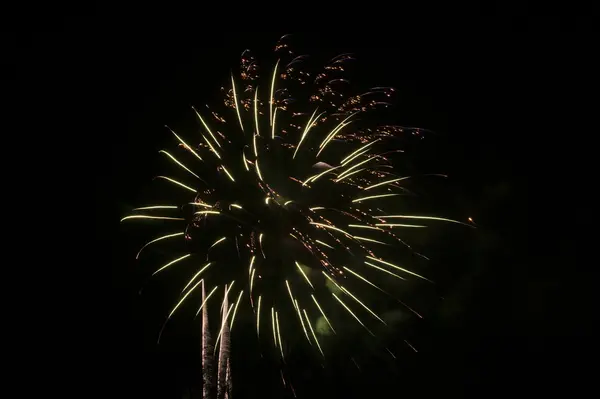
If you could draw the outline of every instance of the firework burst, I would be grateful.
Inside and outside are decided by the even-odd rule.
[[[406,263],[399,254],[414,252],[406,242],[407,237],[436,223],[471,224],[445,218],[402,213],[402,203],[409,190],[403,185],[411,178],[394,169],[393,158],[403,151],[400,139],[406,136],[421,136],[424,130],[381,123],[376,112],[389,107],[394,88],[376,87],[356,95],[344,72],[353,57],[349,54],[342,54],[330,60],[320,72],[311,73],[305,56],[294,55],[285,36],[275,46],[276,61],[264,71],[249,51],[243,51],[239,72],[229,76],[220,107],[194,108],[192,112],[197,120],[197,129],[188,135],[168,129],[178,147],[160,152],[179,173],[157,177],[157,183],[173,197],[169,204],[151,204],[133,210],[133,214],[122,219],[159,225],[165,232],[144,245],[137,254],[138,259],[158,245],[173,252],[172,258],[156,269],[152,275],[168,273],[175,268],[185,269],[189,275],[183,283],[167,321],[180,309],[190,309],[194,300],[196,316],[212,301],[219,303],[215,291],[224,294],[219,305],[222,322],[216,336],[215,349],[225,330],[228,337],[239,314],[251,315],[257,336],[283,359],[300,336],[322,359],[327,356],[326,339],[338,336],[346,324],[352,323],[370,336],[391,323],[378,310],[379,301],[367,304],[365,291],[374,290],[384,298],[420,317],[414,309],[397,297],[395,287],[415,281],[431,283],[426,274]]]

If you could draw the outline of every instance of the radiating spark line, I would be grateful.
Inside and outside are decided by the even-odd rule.
[[[303,312],[309,327],[313,337],[317,345],[317,346],[323,357],[325,357],[317,337],[314,331],[310,322],[310,320],[305,309],[302,309]]]
[[[333,333],[337,335],[337,334],[334,329],[329,320],[320,306],[313,294],[311,294],[311,298],[312,298],[315,304],[326,321]]]
[[[204,300],[201,304],[199,308],[196,313],[195,317],[198,315],[205,305],[214,292],[217,290],[218,286],[215,286],[209,294]]]
[[[321,210],[327,209],[325,207],[317,206],[319,207],[315,207],[309,208],[310,211]]]
[[[275,314],[276,326],[278,340],[282,358],[284,358],[283,350],[283,346],[281,338],[280,331],[278,316],[278,312],[276,310]]]
[[[398,194],[392,193],[394,194],[383,194],[372,196],[367,197],[359,198],[352,200],[353,203],[360,202],[367,200],[381,198],[395,196],[400,195]]]
[[[275,311],[273,307],[272,307],[271,311],[272,325],[273,332],[273,336],[275,347],[277,347],[277,339],[275,327]]]
[[[223,241],[226,240],[227,237],[223,237],[213,243],[209,248],[209,250]]]
[[[395,359],[396,359],[396,357],[387,347],[385,348],[391,356]]]
[[[220,339],[226,325],[227,325],[227,321],[229,317],[231,311],[234,307],[233,303],[232,305],[230,305],[225,317],[222,321],[221,326],[219,333],[215,342],[214,351],[214,353],[216,353]]]
[[[196,283],[182,298],[172,310],[169,314],[167,318],[168,319],[172,316],[177,309],[185,300],[197,287],[203,281],[202,279]]]
[[[156,275],[157,273],[174,264],[190,256],[192,254],[187,254],[170,262],[160,268],[153,273],[152,276]]]
[[[265,200],[265,204],[268,205],[269,203],[270,197],[266,197]]]
[[[348,237],[352,237],[352,235],[345,231],[339,228],[325,224],[314,222],[310,222],[310,224],[315,225],[328,229],[330,229],[338,231],[348,236]]]
[[[143,249],[144,249],[149,245],[156,242],[161,240],[178,236],[184,235],[184,232],[179,232],[181,233],[176,233],[163,236],[157,238],[152,240],[147,243],[140,249],[136,255],[136,259],[138,259]]]
[[[256,166],[256,170],[260,180],[262,181],[263,179],[262,174],[261,174],[258,162],[258,159],[256,159],[255,166]]]
[[[217,158],[221,159],[221,157],[214,147],[206,137],[207,136],[202,135],[202,136],[205,141],[209,146],[212,151],[217,157]]]
[[[208,126],[204,121],[198,112],[194,107],[192,107],[203,125],[215,142],[220,148],[221,146],[217,139]],[[207,142],[209,141],[207,140],[206,140]]]
[[[231,290],[235,282],[235,280],[232,280],[228,288],[227,283],[225,286],[226,290],[225,292],[225,296],[228,296],[229,291]],[[224,302],[223,300],[220,310],[221,314],[223,311],[224,306]]]
[[[346,157],[341,161],[341,165],[345,165],[349,160],[351,158],[358,153],[363,150],[369,147],[377,142],[381,140],[382,139],[377,139],[363,146],[356,150],[352,153]]]
[[[164,179],[180,186],[187,189],[192,192],[197,193],[197,191],[175,180],[171,178],[164,176],[158,176],[155,178],[159,178]]]
[[[317,111],[317,109],[315,109],[307,124],[296,148],[293,155],[293,160],[295,157],[297,152],[308,133],[314,122],[318,117],[313,120],[313,118]],[[323,113],[322,113],[318,116],[320,117]]]
[[[241,116],[239,109],[239,102],[238,104],[236,89],[233,75],[232,73],[231,78],[233,91],[235,107],[238,118],[242,132],[244,132],[244,129],[242,121]]]
[[[384,272],[391,275],[396,277],[402,280],[406,280],[406,279],[388,270],[375,265],[369,262],[365,261],[364,263],[376,269]]]
[[[344,266],[344,269],[363,281],[372,286],[380,291],[385,293],[385,291],[370,281],[364,277],[360,275],[356,272]]]
[[[285,281],[290,297],[290,299],[295,310],[299,318],[304,331],[306,337],[309,343],[309,344],[313,345],[312,344],[306,330],[298,307],[297,302],[294,298],[288,280]]]
[[[249,274],[251,273],[253,265],[255,260],[255,256],[252,256],[250,263],[249,270]]]
[[[345,179],[353,175],[365,170],[367,168],[363,168],[356,170],[352,172],[351,172],[344,176],[333,181],[336,182],[336,183]]]
[[[372,315],[380,321],[385,325],[387,325],[387,323],[376,314],[368,307],[361,301],[353,295],[350,291],[343,287],[342,286],[342,291],[351,297],[364,308]]]
[[[401,218],[408,219],[428,220],[443,221],[450,222],[459,224],[464,225],[470,227],[474,227],[471,225],[455,220],[445,218],[437,217],[424,216],[404,215],[386,215],[384,216],[374,216],[374,218],[383,219]]]
[[[372,336],[375,336],[362,322],[350,309],[342,300],[335,295],[335,293],[332,293],[333,297],[353,316]]]
[[[243,159],[243,163],[246,170],[249,171],[248,163],[246,157],[245,158],[245,153],[246,152],[242,151]]]
[[[325,275],[325,277],[328,279],[337,287],[341,290],[343,288],[324,271],[321,272]]]
[[[256,158],[258,156],[257,151],[257,143],[256,139],[257,135],[255,133],[253,136],[253,146],[255,157]]]
[[[180,207],[176,206],[148,206],[146,207],[134,208],[133,211],[142,210],[164,209],[177,209]]]
[[[276,78],[277,68],[280,60],[278,60],[274,68],[273,73],[271,84],[270,99],[269,104],[270,102],[270,125],[273,126],[274,124],[273,120],[274,118],[273,114],[274,94],[275,80]]]
[[[398,266],[386,261],[369,256],[367,256],[367,258],[387,265],[396,269],[412,275],[418,277],[427,281],[432,282],[432,281],[418,274]]]
[[[360,152],[355,155],[349,159],[344,163],[341,164],[341,166],[345,166],[347,164],[351,162],[356,158],[357,158],[362,155],[369,152],[370,149],[368,148]]]
[[[312,341],[311,341],[306,329],[302,315],[300,311],[300,308],[297,300],[294,300],[294,302],[295,308],[299,317],[301,324],[303,330],[307,339],[308,343],[312,346]]]
[[[410,175],[409,177],[405,177],[393,179],[385,181],[369,186],[365,187],[364,190],[368,190],[385,185],[390,184],[410,178]]]
[[[203,272],[213,263],[209,262],[204,266],[193,276],[182,290],[181,292],[183,293],[195,280]]]
[[[199,176],[192,171],[179,161],[176,158],[166,151],[162,150],[160,150],[159,153],[163,153],[165,154],[172,160],[182,168],[184,169],[197,178],[201,180],[202,180]]]
[[[254,102],[254,114],[256,131],[256,135],[260,135],[259,129],[258,116],[258,111],[257,107],[258,99],[257,101],[258,91],[258,86],[255,91]]]
[[[230,330],[232,330],[237,310],[238,307],[243,293],[245,291],[241,290],[239,295],[237,299],[232,317],[230,325]]]
[[[201,161],[203,161],[203,159],[186,143],[172,130],[167,126],[166,126],[177,139],[184,145],[186,149],[192,152],[192,154]]]
[[[390,245],[390,244],[380,241],[364,237],[357,236],[353,236],[354,239],[361,241],[365,241],[370,242],[377,243],[385,245]]]
[[[260,295],[258,299],[257,314],[257,335],[259,338],[260,334],[260,317],[261,301],[262,297]]]
[[[372,156],[350,167],[344,171],[338,176],[338,180],[340,180],[341,179],[351,171],[368,162],[377,158],[376,156]]]
[[[417,349],[406,340],[403,341],[412,349],[416,352],[418,352]]]
[[[198,211],[193,214],[220,214],[220,212],[218,211],[207,210],[205,211]]]
[[[275,131],[276,121],[277,109],[279,108],[275,108],[275,110],[273,114],[273,119],[272,123],[271,136],[273,140],[275,137]]]
[[[308,277],[302,269],[298,262],[296,261],[295,260],[295,264],[303,276],[306,280],[307,282],[311,287],[314,291],[314,287]]]
[[[125,220],[132,219],[147,219],[166,220],[186,220],[182,218],[164,217],[157,216],[143,215],[131,215],[123,218],[119,221],[121,222]]]
[[[257,269],[253,269],[251,273],[250,284],[250,294],[252,294],[253,288],[253,283],[256,270]]]
[[[235,204],[231,204],[230,206],[238,209],[244,209],[239,205]]]
[[[385,223],[381,223],[379,224],[375,224],[376,226],[387,227],[394,227],[413,228],[425,228],[428,226],[420,225],[400,224]]]
[[[316,242],[331,249],[335,249],[335,248],[322,241],[318,240],[315,240],[315,242]]]
[[[348,227],[356,228],[367,229],[375,230],[384,231],[384,230],[378,227],[376,227],[364,225],[349,224]]]
[[[284,205],[285,206],[286,206],[290,203],[294,201],[291,200],[289,200],[285,202]]]
[[[351,122],[345,123],[358,112],[354,112],[346,118],[339,123],[326,137],[322,142],[319,147],[320,147],[320,149],[317,155],[317,157],[320,153],[328,144],[342,128],[351,123]]]
[[[222,167],[225,172],[232,182],[235,182],[234,178],[232,176],[229,171],[225,168],[226,167],[222,165],[221,167]]]
[[[190,203],[189,204],[189,205],[200,206],[208,208],[212,208],[212,206],[208,204],[204,203],[192,202]]]
[[[326,170],[316,175],[314,175],[308,178],[302,185],[305,186],[310,182],[314,182],[315,181],[325,174],[339,168],[339,166],[338,166]]]

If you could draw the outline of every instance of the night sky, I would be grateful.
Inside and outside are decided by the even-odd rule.
[[[572,394],[585,376],[565,373],[567,365],[589,360],[589,332],[573,327],[586,314],[574,306],[584,294],[561,289],[562,282],[580,279],[578,274],[560,274],[561,265],[552,256],[529,258],[525,148],[517,143],[520,132],[514,121],[526,113],[528,97],[537,87],[532,60],[537,40],[491,35],[483,41],[473,37],[459,39],[438,35],[429,39],[403,33],[296,34],[309,53],[324,57],[350,51],[357,55],[364,83],[397,87],[398,121],[403,124],[435,130],[435,143],[421,161],[429,170],[446,173],[451,177],[443,188],[445,197],[430,200],[442,209],[473,218],[479,227],[476,234],[452,235],[436,247],[439,253],[438,267],[446,267],[444,299],[413,332],[420,344],[418,353],[405,352],[394,371],[372,368],[362,372],[344,371],[319,392],[324,397],[388,393],[385,397],[479,397],[492,394],[533,395],[563,390]],[[79,39],[68,32],[36,35],[28,44],[41,54],[62,53],[73,74],[61,73],[81,101],[89,105],[87,118],[96,138],[87,138],[102,156],[92,158],[103,165],[96,168],[97,244],[104,254],[89,261],[104,275],[94,300],[97,331],[77,345],[94,346],[90,370],[97,370],[97,389],[116,398],[179,398],[199,377],[199,348],[193,345],[194,335],[185,328],[198,328],[181,317],[169,340],[157,347],[154,339],[173,299],[138,293],[145,275],[133,259],[138,248],[134,227],[119,225],[119,219],[144,200],[144,196],[160,168],[157,151],[174,144],[164,125],[175,125],[190,116],[191,106],[213,101],[230,68],[237,65],[240,52],[247,48],[266,53],[284,32],[179,35],[130,31],[121,35],[92,34]],[[252,368],[253,358],[236,384],[249,384],[254,391],[240,397],[280,397],[281,385],[276,369],[264,364]],[[562,255],[572,250],[568,245],[553,248]],[[232,352],[241,352],[237,342],[234,335]]]

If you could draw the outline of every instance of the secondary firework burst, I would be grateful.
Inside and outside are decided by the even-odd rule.
[[[358,95],[344,75],[353,58],[349,53],[332,58],[318,73],[310,73],[307,56],[295,56],[285,35],[276,45],[274,61],[263,69],[249,51],[243,51],[239,72],[231,74],[222,90],[223,104],[191,110],[198,124],[187,133],[167,129],[177,147],[159,152],[173,166],[174,174],[157,177],[156,184],[173,196],[170,203],[144,205],[122,220],[157,225],[165,231],[145,244],[136,257],[141,258],[154,247],[173,252],[172,258],[157,268],[153,274],[164,274],[178,268],[190,275],[174,293],[174,305],[167,320],[183,309],[190,309],[194,300],[196,316],[210,301],[221,301],[222,322],[232,328],[238,314],[251,315],[259,339],[284,358],[296,336],[300,336],[319,356],[326,357],[325,336],[335,337],[346,323],[353,323],[371,336],[379,326],[387,327],[384,315],[378,313],[377,304],[364,301],[366,290],[374,290],[417,316],[415,309],[394,296],[393,284],[430,283],[428,276],[396,256],[403,251],[412,252],[405,239],[413,233],[439,223],[472,224],[439,217],[399,213],[407,191],[404,185],[410,178],[394,167],[393,157],[402,151],[397,138],[423,135],[422,130],[380,123],[376,113],[388,107],[395,90],[387,87],[375,87]],[[203,302],[201,292],[204,286],[209,294]]]

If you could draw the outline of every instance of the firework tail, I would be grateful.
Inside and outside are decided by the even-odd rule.
[[[229,379],[230,381],[229,364],[230,340],[230,332],[227,318],[229,306],[227,295],[227,289],[225,292],[222,320],[221,340],[219,350],[217,384],[217,399],[226,399],[230,398]]]

